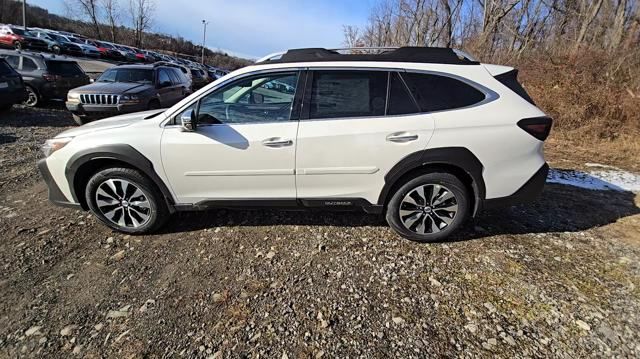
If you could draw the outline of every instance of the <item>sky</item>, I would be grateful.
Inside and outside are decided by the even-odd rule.
[[[156,0],[156,17],[152,26],[152,31],[183,37],[198,44],[202,42],[203,27],[202,20],[208,20],[206,46],[212,49],[220,49],[241,57],[258,58],[271,53],[291,48],[310,47],[334,48],[343,46],[343,25],[363,25],[366,21],[370,10],[377,0]],[[27,0],[27,3],[44,8],[55,14],[65,15],[64,0]],[[125,25],[129,26],[127,18],[123,17]],[[126,4],[127,0],[121,0],[122,5]]]

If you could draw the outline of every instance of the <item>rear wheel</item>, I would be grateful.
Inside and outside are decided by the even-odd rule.
[[[14,45],[15,50],[22,50],[23,48],[23,46],[21,42],[20,41],[16,41],[15,40]]]
[[[61,48],[58,46],[54,46],[53,45],[52,50],[54,54],[59,55],[61,52]]]
[[[403,237],[417,242],[431,242],[443,240],[460,227],[467,219],[470,205],[469,194],[463,183],[454,175],[444,172],[423,174],[409,181],[400,187],[393,195],[387,207],[386,216],[387,221],[394,230]]]
[[[25,86],[26,91],[28,96],[24,103],[25,105],[30,107],[34,107],[40,104],[41,100],[41,99],[36,91],[30,86]]]
[[[149,179],[137,170],[126,168],[109,168],[96,173],[88,182],[85,192],[85,198],[92,212],[104,223],[111,228],[124,233],[138,234],[150,232],[159,228],[169,218],[169,211],[161,193]]]

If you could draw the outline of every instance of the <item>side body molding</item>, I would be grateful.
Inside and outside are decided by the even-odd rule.
[[[127,164],[139,170],[152,180],[160,190],[165,198],[170,209],[173,210],[174,200],[171,193],[162,179],[160,178],[155,170],[151,161],[133,147],[127,144],[117,144],[113,145],[108,145],[91,148],[78,152],[70,158],[65,169],[65,175],[69,184],[74,201],[78,203],[82,203],[75,189],[76,174],[82,166],[92,161],[99,160],[116,160]]]
[[[380,194],[378,201],[378,205],[385,205],[394,187],[402,177],[411,171],[421,168],[432,166],[452,166],[465,173],[472,181],[471,185],[475,196],[473,215],[475,215],[479,210],[482,203],[485,199],[485,185],[482,174],[483,172],[483,166],[476,156],[469,149],[462,147],[443,147],[441,148],[433,148],[413,153],[405,157],[393,167],[385,176],[385,184]]]

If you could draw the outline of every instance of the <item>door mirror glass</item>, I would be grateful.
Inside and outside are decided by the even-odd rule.
[[[187,132],[195,132],[197,129],[197,121],[194,110],[193,109],[189,109],[185,111],[180,115],[180,117],[181,125],[183,130]]]

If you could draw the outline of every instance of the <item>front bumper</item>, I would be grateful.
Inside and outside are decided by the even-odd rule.
[[[38,160],[37,166],[48,188],[48,196],[50,201],[55,204],[60,206],[77,209],[82,209],[82,207],[79,203],[69,202],[56,183],[51,174],[49,170],[45,159]]]
[[[74,102],[66,102],[67,109],[75,115],[86,118],[102,118],[122,114],[144,111],[148,109],[146,104],[142,103],[136,104],[101,105],[93,105]]]

